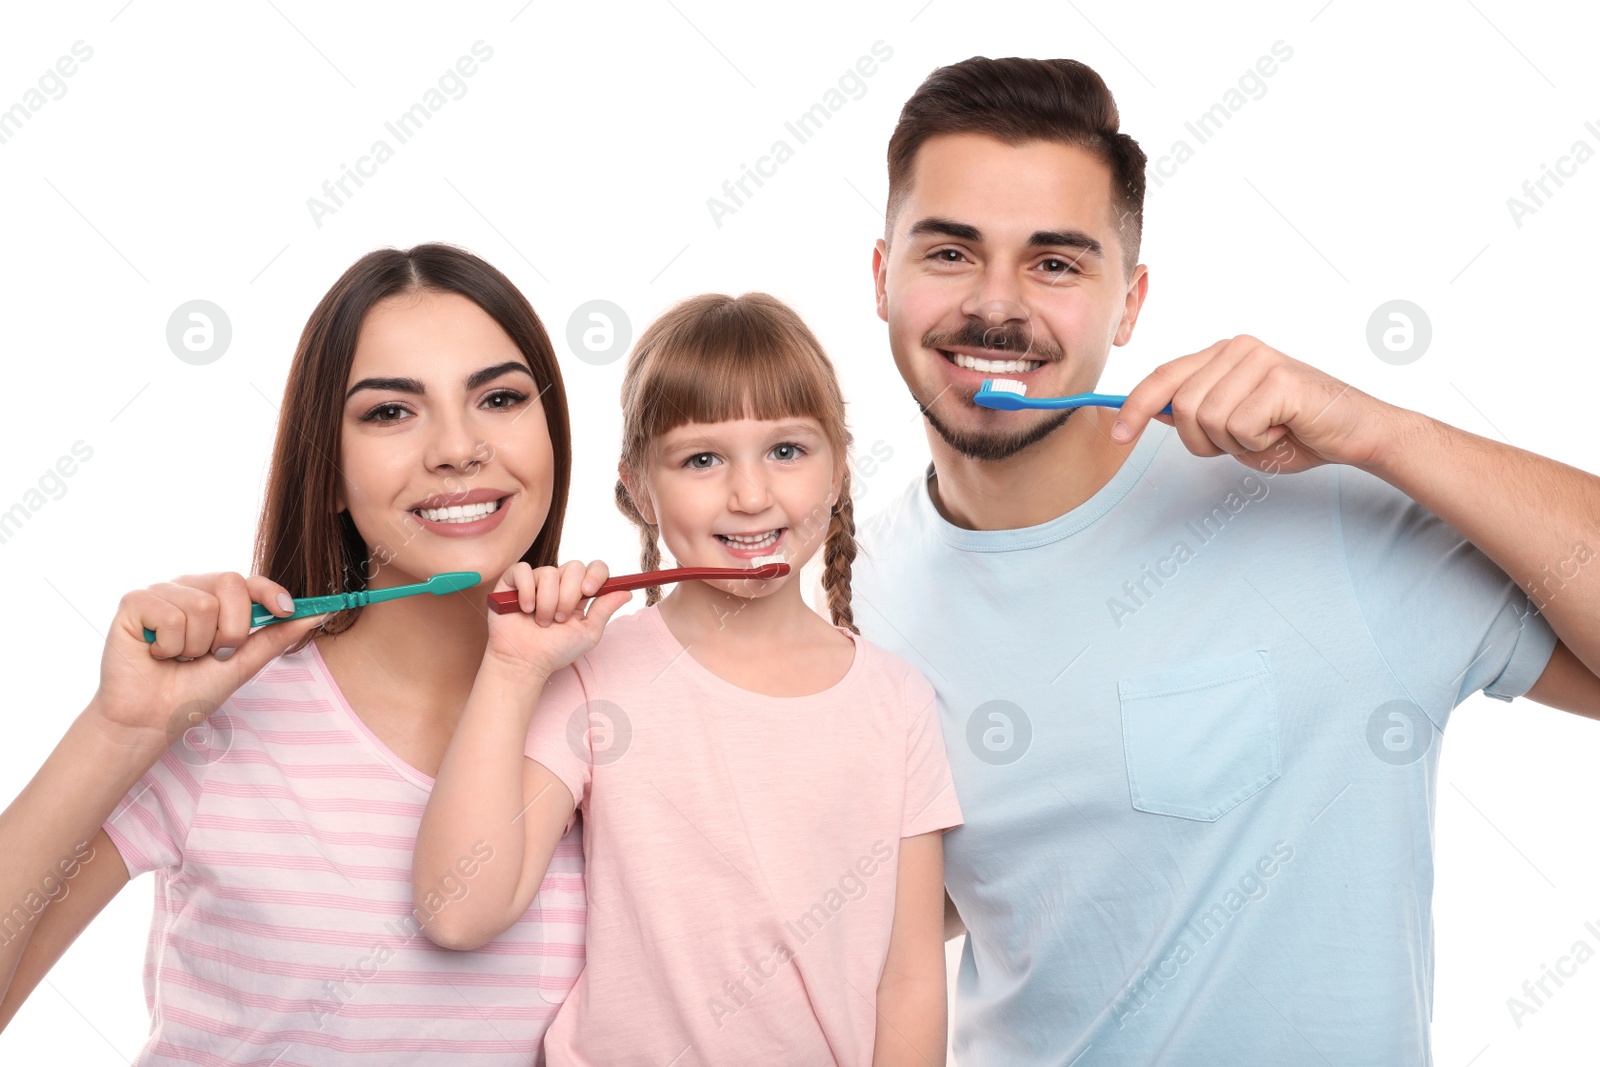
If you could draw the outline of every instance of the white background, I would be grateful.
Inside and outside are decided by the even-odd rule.
[[[80,39],[94,54],[0,149],[5,443],[0,510],[11,507],[80,439],[94,454],[0,551],[9,690],[0,755],[0,800],[20,789],[94,690],[102,634],[123,591],[199,570],[246,569],[282,385],[299,331],[316,301],[345,267],[370,248],[448,239],[502,267],[534,302],[561,353],[576,434],[575,481],[564,551],[631,570],[637,538],[610,503],[622,361],[592,367],[565,345],[567,320],[580,303],[601,297],[625,308],[637,332],[671,302],[696,292],[767,290],[797,307],[841,368],[858,445],[888,444],[894,458],[862,483],[858,512],[869,515],[923,467],[927,443],[874,313],[868,265],[886,191],[885,145],[902,102],[934,67],[976,54],[1080,58],[1102,73],[1153,162],[1183,137],[1196,153],[1149,192],[1142,260],[1151,266],[1150,296],[1132,345],[1114,351],[1101,389],[1124,392],[1157,363],[1244,331],[1387,400],[1595,471],[1593,284],[1600,160],[1586,164],[1518,227],[1506,202],[1581,139],[1600,150],[1594,12],[1579,5],[1324,0],[1230,5],[1079,3],[812,3],[785,13],[717,0],[657,0],[604,8],[546,2],[340,6],[285,0],[217,4],[103,0],[9,6],[0,33],[0,110],[15,104]],[[1436,1062],[1447,1067],[1594,1062],[1600,960],[1589,963],[1518,1029],[1505,1002],[1581,939],[1600,950],[1600,876],[1591,829],[1600,741],[1594,724],[1531,704],[1472,697],[1451,719],[1438,792]],[[152,882],[128,888],[71,950],[0,1040],[5,1062],[122,1063],[134,1056],[147,1025],[140,981]],[[494,55],[340,210],[315,224],[305,203],[374,141],[479,39]],[[719,228],[705,206],[881,39],[894,53],[822,130]],[[196,297],[220,304],[233,324],[230,350],[207,367],[180,362],[165,343],[167,316]],[[1380,362],[1365,342],[1368,315],[1395,297],[1415,301],[1433,322],[1430,350],[1405,367]],[[1206,144],[1184,130],[1281,39],[1294,53]]]

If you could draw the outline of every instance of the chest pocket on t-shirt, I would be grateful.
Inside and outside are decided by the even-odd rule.
[[[1132,807],[1141,811],[1212,822],[1278,778],[1281,772],[1277,708],[1268,650],[1258,649],[1125,678],[1117,683]]]

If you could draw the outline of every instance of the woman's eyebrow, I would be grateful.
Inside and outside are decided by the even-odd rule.
[[[366,389],[403,392],[418,395],[426,395],[425,386],[417,379],[405,377],[372,377],[361,380],[350,388],[346,395],[346,401],[360,391]],[[532,373],[527,364],[519,361],[509,361],[499,365],[480,369],[467,377],[465,387],[470,391],[508,372],[520,371],[532,378]]]

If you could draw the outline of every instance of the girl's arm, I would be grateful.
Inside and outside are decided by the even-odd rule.
[[[460,950],[476,949],[510,928],[526,911],[537,892],[575,804],[568,787],[549,770],[523,754],[532,714],[545,685],[545,675],[507,672],[486,658],[441,766],[420,827],[414,857],[413,882],[415,914],[430,916],[422,927],[429,938],[442,947]],[[441,888],[467,882],[466,894],[451,900]],[[463,875],[475,856],[481,861],[468,881]]]
[[[455,949],[475,949],[509,929],[530,907],[576,803],[571,790],[544,765],[524,757],[531,719],[551,676],[594,647],[610,617],[632,594],[616,592],[590,602],[586,611],[579,611],[580,601],[594,593],[607,577],[607,567],[598,562],[535,569],[519,561],[498,581],[496,591],[517,589],[521,612],[489,616],[489,642],[473,688],[440,767],[420,827],[413,860],[414,916],[428,916],[421,929],[439,946]],[[465,893],[446,892],[465,883]]]
[[[877,1023],[872,1067],[941,1067],[946,1061],[946,988],[944,942],[943,830],[901,839],[894,916],[889,949],[877,992]]]

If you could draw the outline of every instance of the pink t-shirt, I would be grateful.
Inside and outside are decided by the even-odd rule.
[[[314,644],[269,664],[145,773],[104,826],[132,875],[155,871],[155,907],[143,978],[152,1031],[137,1064],[255,1064],[295,1067],[389,1063],[525,1067],[536,1060],[543,1034],[582,967],[585,908],[580,833],[562,839],[534,905],[510,930],[478,951],[458,953],[435,947],[417,924],[470,891],[474,874],[495,858],[488,846],[463,846],[458,878],[413,910],[411,854],[433,780],[398,758],[371,733],[345,702]]]
[[[589,913],[587,964],[545,1038],[548,1064],[602,1067],[781,1064],[867,1067],[874,1046],[876,992],[891,935],[900,839],[961,824],[932,686],[908,663],[850,633],[856,653],[847,675],[824,693],[776,698],[741,689],[713,674],[674,638],[655,606],[613,620],[597,649],[551,678],[535,712],[525,751],[566,783],[582,811]]]

